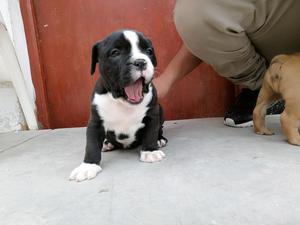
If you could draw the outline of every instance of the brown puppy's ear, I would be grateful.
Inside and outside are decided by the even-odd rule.
[[[92,49],[91,64],[91,75],[93,75],[95,71],[96,67],[96,65],[99,61],[99,54],[100,46],[101,42],[97,42],[97,43],[93,45]]]

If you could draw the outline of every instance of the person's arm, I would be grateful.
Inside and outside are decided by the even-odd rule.
[[[186,75],[189,73],[199,65],[202,61],[202,60],[193,55],[185,46],[184,44],[183,44],[180,49],[168,65],[162,74],[157,78],[153,80],[154,86],[156,87],[158,95],[159,98],[163,98],[169,91],[172,86]]]

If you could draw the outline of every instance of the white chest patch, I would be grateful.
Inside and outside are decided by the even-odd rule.
[[[142,102],[136,105],[131,104],[122,98],[114,99],[111,93],[104,94],[100,95],[96,93],[93,99],[93,105],[96,105],[97,110],[99,115],[103,121],[103,124],[105,131],[114,131],[118,142],[122,143],[126,148],[135,141],[135,134],[139,129],[144,127],[142,121],[145,116],[148,109],[148,105],[152,99],[152,88],[150,84],[149,92],[144,95]],[[118,135],[123,134],[128,135],[128,138],[121,140],[118,139]]]

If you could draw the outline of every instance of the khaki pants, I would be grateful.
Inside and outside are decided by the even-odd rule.
[[[236,84],[243,85],[253,90],[260,88],[263,75],[269,62],[275,54],[290,53],[300,51],[300,0],[177,0],[174,12],[174,19],[176,27],[186,46],[193,54],[212,66],[219,74]]]

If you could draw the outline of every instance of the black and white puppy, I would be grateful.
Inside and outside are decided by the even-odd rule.
[[[94,178],[101,170],[100,164],[101,156],[101,151],[108,151],[117,148],[132,148],[141,145],[140,160],[144,162],[154,162],[161,161],[165,155],[159,148],[166,145],[167,139],[162,136],[163,114],[162,109],[158,102],[155,88],[151,83],[154,73],[154,69],[157,64],[153,47],[150,40],[141,33],[130,30],[121,30],[113,33],[93,46],[92,52],[91,75],[95,72],[96,64],[99,63],[99,68],[101,75],[96,84],[92,95],[91,104],[91,112],[86,134],[86,148],[84,160],[80,165],[71,172],[70,180],[81,181]]]

